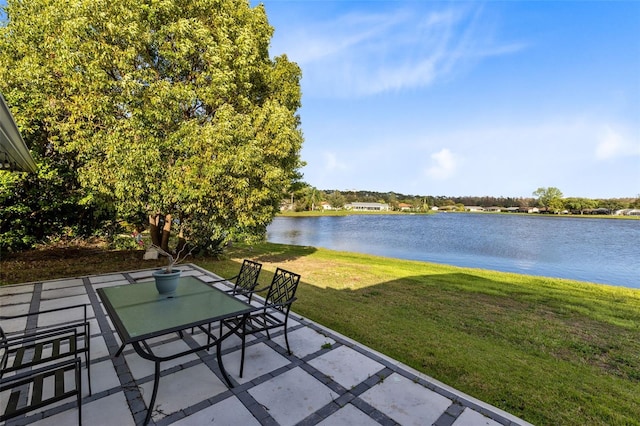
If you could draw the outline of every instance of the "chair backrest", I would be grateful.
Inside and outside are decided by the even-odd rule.
[[[288,313],[291,305],[290,303],[286,304],[288,302],[293,300],[300,280],[300,275],[280,268],[277,268],[265,299],[265,305],[270,305],[287,304],[274,307],[284,313]]]
[[[254,290],[258,283],[258,279],[262,266],[260,263],[245,259],[237,276],[232,294],[242,294],[249,293]]]

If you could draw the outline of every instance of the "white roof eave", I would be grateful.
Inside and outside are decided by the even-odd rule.
[[[2,94],[0,94],[0,170],[35,172],[37,167],[18,129],[14,119],[10,111]]]

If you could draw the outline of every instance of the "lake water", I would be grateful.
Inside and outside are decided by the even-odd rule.
[[[564,278],[636,288],[640,288],[640,220],[623,220],[559,217],[553,216],[458,213],[440,213],[428,215],[366,215],[307,217],[276,217],[266,230],[268,242],[318,247],[398,258],[535,275]]]

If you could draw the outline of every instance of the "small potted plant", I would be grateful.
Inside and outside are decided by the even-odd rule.
[[[191,254],[193,248],[184,254],[187,249],[187,245],[185,245],[179,250],[175,256],[159,247],[152,244],[152,248],[156,250],[160,255],[165,256],[168,260],[168,264],[161,269],[152,273],[155,280],[156,287],[159,293],[165,295],[174,295],[179,281],[181,270],[174,270],[174,266],[182,261]]]

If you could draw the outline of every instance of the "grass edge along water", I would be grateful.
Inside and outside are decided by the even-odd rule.
[[[562,279],[541,277],[396,259],[307,247],[265,243],[250,247],[237,245],[228,252],[232,272],[242,258],[249,257],[263,262],[269,271],[282,264],[302,274],[303,283],[294,311],[367,345],[453,387],[535,424],[583,424],[636,425],[640,423],[640,290]]]

